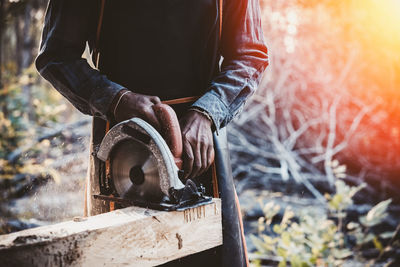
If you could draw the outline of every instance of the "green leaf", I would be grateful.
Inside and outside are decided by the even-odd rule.
[[[286,259],[282,259],[284,260],[280,261],[278,267],[286,267],[287,266],[286,261]]]
[[[255,259],[257,260],[251,260],[251,265],[255,266],[256,267],[261,267],[262,265],[261,264],[261,260],[259,259]]]
[[[393,237],[396,232],[394,231],[390,232],[384,232],[380,234],[379,235],[380,238],[384,239],[388,239]]]
[[[360,221],[363,225],[367,227],[371,227],[382,222],[383,220],[387,215],[386,211],[388,207],[392,200],[388,198],[388,200],[383,201],[374,206],[367,214],[368,215],[360,217]]]
[[[312,256],[310,259],[310,263],[315,265],[317,261],[317,257],[316,256]]]
[[[347,229],[349,230],[353,230],[360,227],[361,226],[357,223],[353,222],[349,222],[347,225]]]
[[[295,215],[293,211],[292,211],[290,207],[286,208],[282,219],[280,225],[285,228],[286,228],[286,226]]]
[[[355,194],[361,190],[366,187],[366,183],[363,183],[361,184],[356,187],[351,187],[349,194],[349,197],[352,198]]]
[[[274,247],[269,245],[265,243],[257,237],[253,235],[251,235],[250,238],[252,242],[256,248],[258,252],[265,254],[269,254],[269,252],[274,252]]]
[[[383,246],[381,242],[375,237],[373,239],[374,246],[381,252],[383,251]]]
[[[362,238],[362,242],[363,244],[373,241],[373,240],[375,237],[376,236],[370,233],[366,235]]]
[[[292,267],[301,267],[303,266],[302,262],[303,263],[301,259],[298,255],[294,254],[296,255],[292,255],[290,258],[290,263]]]
[[[333,254],[336,259],[344,259],[349,257],[354,254],[353,253],[353,252],[348,249],[337,249],[339,250],[335,250],[334,249]]]
[[[276,224],[273,226],[273,231],[278,234],[281,234],[282,232],[282,227],[280,225]]]
[[[279,205],[277,205],[273,202],[269,202],[265,204],[263,208],[263,212],[265,216],[265,218],[267,222],[267,224],[270,224],[275,216],[275,215],[279,213],[280,209],[281,209]]]
[[[370,219],[381,215],[385,213],[386,212],[388,207],[392,200],[391,199],[387,199],[389,200],[383,201],[379,203],[370,210],[367,215],[367,219]]]
[[[277,250],[277,255],[282,257],[282,258],[286,259],[287,255],[287,250],[281,247],[280,246]]]
[[[289,246],[291,241],[291,238],[289,233],[287,232],[283,232],[282,235],[282,241],[285,246]]]
[[[342,202],[343,196],[341,194],[337,194],[335,195],[334,195],[332,199],[329,203],[330,206],[335,210],[339,210],[340,207]]]

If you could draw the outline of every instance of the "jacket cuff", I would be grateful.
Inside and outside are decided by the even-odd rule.
[[[93,116],[99,117],[105,120],[113,121],[113,116],[109,111],[113,100],[118,93],[122,90],[127,89],[123,86],[103,78],[102,82],[94,89],[89,101]]]
[[[216,132],[220,129],[225,126],[225,118],[227,118],[228,112],[228,108],[226,104],[220,99],[221,98],[211,91],[208,91],[193,104],[192,107],[196,107],[201,109],[208,113],[212,119]]]

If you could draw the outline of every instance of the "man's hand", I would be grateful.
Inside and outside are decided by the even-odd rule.
[[[152,106],[156,104],[161,103],[160,99],[156,96],[149,96],[135,93],[131,92],[124,91],[117,95],[111,106],[114,117],[117,122],[120,122],[129,119],[133,117],[138,117],[144,120],[149,123],[158,130],[160,129],[160,123],[157,118]]]
[[[190,177],[193,178],[198,176],[205,172],[210,166],[214,159],[214,154],[213,137],[211,129],[212,123],[204,114],[193,110],[190,110],[180,121],[182,131],[183,149],[184,175],[185,179]]]

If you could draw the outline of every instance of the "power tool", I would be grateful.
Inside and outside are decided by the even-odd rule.
[[[155,128],[145,121],[137,117],[118,123],[109,130],[104,137],[97,152],[97,156],[104,164],[103,175],[100,175],[100,194],[94,196],[95,198],[116,203],[123,207],[132,205],[167,211],[182,210],[210,203],[212,198],[204,195],[204,187],[189,179],[183,183],[180,178],[183,174],[182,167],[182,153],[183,149],[181,132],[178,119],[174,111],[168,104],[155,104],[153,109],[161,125],[160,134]]]

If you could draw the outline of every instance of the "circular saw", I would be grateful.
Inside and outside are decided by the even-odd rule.
[[[100,160],[109,162],[109,174],[116,194],[112,196],[97,195],[98,198],[158,209],[171,210],[179,210],[208,203],[212,198],[204,196],[202,186],[197,186],[193,181],[187,180],[184,185],[179,177],[182,166],[182,138],[178,120],[174,111],[170,106],[163,104],[156,104],[153,108],[161,125],[161,134],[152,126],[140,118],[134,118],[121,122],[110,129],[102,140],[97,156]]]

